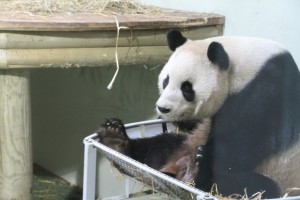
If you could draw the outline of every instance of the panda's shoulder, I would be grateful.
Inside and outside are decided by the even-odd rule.
[[[215,37],[211,37],[203,40],[204,41],[209,41],[207,42],[216,41],[225,45],[236,46],[243,45],[243,46],[248,44],[252,46],[261,46],[265,45],[272,46],[282,49],[286,49],[286,47],[282,44],[274,40],[273,40],[266,38],[257,37],[245,36],[219,36]]]
[[[264,55],[265,60],[266,59],[272,56],[279,54],[283,52],[288,52],[287,48],[282,44],[278,42],[269,39],[263,38],[254,37],[240,36],[218,36],[220,37],[209,38],[205,40],[208,41],[215,41],[221,43],[225,49],[226,50],[227,50],[230,55],[249,56],[255,56]]]
[[[290,54],[286,48],[281,44],[277,42],[267,39],[254,37],[236,36],[219,36],[221,37],[210,38],[206,40],[210,42],[213,41],[218,42],[222,44],[229,57],[230,61],[231,68],[230,79],[230,93],[237,92],[244,88],[253,78],[257,76],[258,72],[262,69],[268,67],[270,61],[277,57],[283,59],[291,59]],[[272,70],[276,70],[277,68],[272,67]]]

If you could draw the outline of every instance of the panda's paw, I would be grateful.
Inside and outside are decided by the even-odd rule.
[[[107,118],[105,122],[102,126],[97,132],[98,135],[101,143],[109,147],[122,153],[126,153],[127,146],[129,139],[126,133],[126,131],[124,125],[120,119],[112,118],[108,119]]]

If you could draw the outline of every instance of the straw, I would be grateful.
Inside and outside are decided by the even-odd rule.
[[[138,14],[152,14],[158,11],[158,8],[143,5],[134,0],[0,0],[0,11],[18,12],[22,12],[34,14],[51,14],[64,13],[69,14],[81,12],[85,12],[97,14],[112,15]]]

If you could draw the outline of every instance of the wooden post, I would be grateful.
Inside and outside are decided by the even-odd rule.
[[[30,95],[29,76],[29,70],[14,69],[16,70],[0,70],[0,199],[11,200],[31,200],[32,164],[31,139]]]

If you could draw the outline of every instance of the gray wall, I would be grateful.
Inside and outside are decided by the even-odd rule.
[[[124,122],[131,122],[149,119],[155,117],[155,102],[158,95],[157,84],[157,76],[162,68],[150,69],[146,69],[143,67],[135,67],[122,67],[121,68],[111,91],[106,89],[115,71],[114,67],[91,68],[47,69],[39,69],[31,71],[32,118],[33,138],[33,150],[34,162],[62,177],[74,184],[82,185],[83,157],[83,138],[94,132],[107,117],[118,117],[124,120]]]
[[[291,52],[300,69],[300,28],[299,24],[300,14],[300,0],[246,0],[242,1],[236,0],[184,0],[186,1],[178,0],[139,0],[140,2],[152,5],[169,8],[176,9],[200,12],[223,14],[226,18],[225,23],[224,35],[237,35],[261,37],[271,39],[279,42],[285,45]]]

